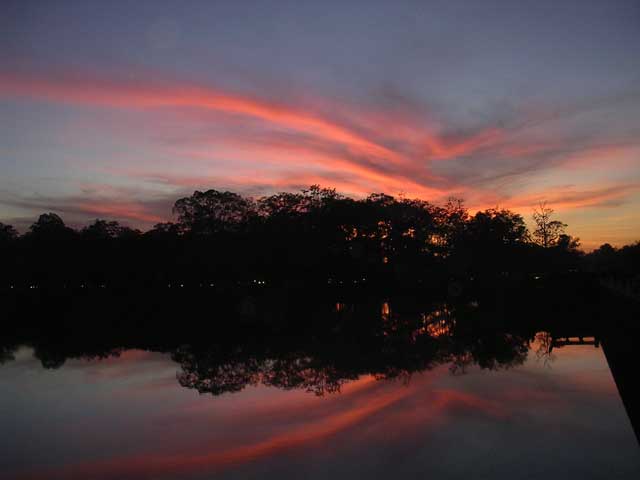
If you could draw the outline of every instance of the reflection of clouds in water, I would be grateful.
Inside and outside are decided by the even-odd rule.
[[[208,474],[235,479],[237,475],[260,476],[255,472],[278,471],[285,478],[299,478],[293,458],[314,458],[313,465],[305,464],[310,478],[321,478],[326,468],[341,472],[356,468],[360,473],[387,477],[396,475],[437,474],[444,466],[463,477],[460,465],[470,458],[495,458],[491,452],[500,449],[500,461],[483,459],[475,466],[481,471],[501,465],[508,468],[534,466],[518,452],[550,453],[561,448],[553,458],[574,462],[587,450],[598,458],[619,460],[632,436],[611,379],[603,382],[601,368],[591,369],[592,364],[606,367],[601,351],[587,348],[582,374],[589,383],[607,387],[583,390],[573,382],[575,365],[565,370],[562,355],[557,358],[552,375],[531,356],[522,367],[494,373],[471,366],[465,375],[452,376],[446,365],[413,376],[408,384],[395,381],[377,381],[368,375],[346,385],[341,394],[316,397],[299,390],[285,391],[264,386],[249,387],[240,393],[220,396],[196,395],[173,384],[159,384],[132,392],[118,378],[126,369],[121,365],[117,375],[98,375],[95,380],[108,388],[104,389],[109,405],[106,415],[115,415],[127,405],[126,391],[140,404],[149,406],[148,411],[140,411],[130,426],[149,453],[131,455],[128,451],[112,452],[104,461],[69,463],[47,472],[48,478],[131,478],[149,475],[170,479]],[[161,356],[134,351],[109,360],[103,366],[108,371],[121,364],[140,362],[146,366],[131,373],[164,368]],[[617,442],[621,449],[595,453],[596,446],[601,449],[602,438]],[[631,470],[640,468],[630,456],[620,468]],[[153,424],[160,428],[157,432],[137,430],[137,425]],[[554,465],[538,458],[536,468],[549,471]],[[80,368],[74,365],[60,370],[70,372]],[[100,362],[91,362],[90,369],[100,368]],[[541,447],[539,438],[548,442]],[[171,431],[171,436],[157,434]]]
[[[42,370],[42,362],[34,356],[34,350],[32,347],[24,346],[19,346],[16,350],[9,352],[9,356],[7,356],[7,362],[0,367],[0,372],[6,369],[19,369],[33,371],[38,371]]]
[[[86,384],[94,384],[112,381],[122,381],[127,383],[129,388],[154,389],[176,386],[176,372],[178,368],[176,364],[172,362],[167,354],[137,350],[116,351],[113,355],[96,358],[75,358],[66,360],[57,367],[52,369],[43,369],[43,360],[35,355],[36,351],[32,347],[21,346],[13,354],[15,358],[0,367],[0,377],[3,371],[7,369],[7,377],[17,371],[21,374],[27,374],[45,379],[65,377]]]
[[[88,361],[84,359],[74,359],[69,361],[69,367],[83,371],[88,377],[123,378],[138,374],[144,374],[154,372],[171,370],[175,378],[176,365],[170,360],[169,354],[139,350],[127,350],[105,358],[100,358],[92,359]]]

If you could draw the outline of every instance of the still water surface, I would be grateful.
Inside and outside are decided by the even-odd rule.
[[[0,430],[4,439],[0,448],[0,479],[241,479],[264,478],[304,479],[381,478],[640,478],[640,450],[602,350],[591,345],[566,346],[553,350],[553,355],[542,355],[535,341],[522,365],[493,371],[471,366],[452,370],[448,364],[402,378],[382,381],[366,375],[343,385],[339,392],[319,396],[304,390],[250,385],[240,391],[214,396],[180,386],[176,377],[180,367],[166,354],[127,349],[118,357],[96,360],[69,360],[60,368],[46,371],[28,346],[16,351],[14,360],[0,366]]]

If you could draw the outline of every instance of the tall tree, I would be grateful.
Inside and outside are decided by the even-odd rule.
[[[51,240],[63,241],[72,239],[75,235],[76,232],[72,229],[66,226],[60,216],[54,213],[47,213],[39,216],[38,220],[30,226],[30,231],[27,236],[35,239],[44,241]]]
[[[552,217],[554,210],[548,207],[546,202],[541,202],[539,208],[535,209],[532,216],[537,228],[533,231],[533,238],[535,243],[545,248],[556,246],[562,235],[565,235],[565,229],[568,225],[558,220],[552,220]]]
[[[257,215],[255,202],[249,199],[228,191],[222,192],[212,189],[205,192],[195,191],[191,196],[182,198],[175,202],[173,210],[178,216],[178,224],[187,231],[198,234],[210,234],[225,231],[236,231],[246,226],[250,219]]]
[[[0,244],[12,241],[18,238],[18,233],[13,226],[5,224],[0,222]]]
[[[140,235],[140,231],[121,225],[115,221],[108,221],[100,219],[96,219],[94,223],[88,226],[84,227],[81,231],[82,236],[87,239],[96,240],[104,240],[120,238],[131,238]]]
[[[523,219],[520,215],[507,210],[494,208],[478,212],[467,221],[467,230],[471,240],[486,245],[512,245],[525,242],[528,238],[528,232]]]

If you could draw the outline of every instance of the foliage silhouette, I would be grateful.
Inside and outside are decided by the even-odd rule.
[[[315,285],[339,284],[443,286],[455,279],[466,281],[473,277],[522,279],[547,273],[556,274],[574,270],[602,270],[606,255],[595,253],[585,258],[576,239],[564,233],[565,223],[549,220],[552,210],[543,205],[536,215],[539,227],[530,235],[522,217],[514,212],[496,208],[470,214],[460,199],[452,199],[441,207],[419,199],[396,198],[380,193],[358,200],[339,195],[335,190],[313,186],[298,193],[281,193],[257,199],[243,197],[235,193],[210,190],[176,200],[174,208],[176,222],[161,223],[143,233],[115,222],[98,219],[78,232],[69,227],[54,213],[42,214],[25,235],[20,236],[8,225],[0,225],[0,259],[4,267],[0,275],[0,288],[110,288],[135,286],[139,288],[199,287],[205,285],[235,285],[249,282],[274,285],[300,284]],[[638,256],[632,248],[625,256]]]
[[[6,225],[0,222],[0,245],[4,245],[16,240],[18,237],[18,233],[16,229],[10,225]]]
[[[545,248],[559,246],[565,249],[576,249],[579,245],[579,239],[575,239],[565,234],[566,224],[560,221],[550,219],[555,211],[547,206],[546,202],[541,202],[538,208],[534,210],[532,217],[535,223],[536,227],[532,235],[535,243]]]

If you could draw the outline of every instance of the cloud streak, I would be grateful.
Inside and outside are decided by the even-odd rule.
[[[303,132],[344,145],[353,150],[403,164],[403,159],[381,142],[371,140],[354,129],[306,111],[302,111],[287,105],[227,92],[212,88],[192,85],[146,85],[135,82],[112,81],[69,74],[60,76],[5,73],[0,73],[0,93],[4,96],[21,96],[52,101],[120,108],[160,108],[165,107],[188,108],[217,111],[254,118],[295,131]],[[422,140],[427,154],[435,158],[450,158],[472,150],[488,142],[495,132],[491,130],[461,141],[447,141],[425,132]]]
[[[158,150],[126,165],[92,165],[78,164],[77,168],[108,172],[113,177],[140,184],[141,193],[109,194],[71,192],[57,196],[2,195],[0,203],[27,210],[55,210],[86,218],[98,216],[125,220],[146,226],[168,218],[172,201],[196,188],[233,189],[252,196],[296,189],[319,183],[359,197],[378,190],[441,202],[450,196],[466,197],[471,209],[497,203],[508,208],[530,208],[544,198],[557,208],[570,209],[624,204],[636,190],[634,163],[640,147],[633,127],[619,128],[615,135],[589,127],[584,131],[563,123],[590,113],[636,99],[635,91],[554,108],[513,109],[505,122],[488,118],[479,125],[464,128],[437,118],[421,102],[403,98],[399,105],[380,102],[354,104],[310,95],[273,100],[263,91],[258,95],[133,73],[132,79],[68,72],[0,71],[0,97],[16,101],[27,100],[104,109],[124,115],[136,110],[145,124],[144,130]],[[603,160],[631,171],[630,179],[618,188],[614,178],[579,185],[567,172],[571,169],[583,172],[599,168]],[[536,185],[536,177],[558,171],[554,185],[546,182]],[[134,146],[139,139],[134,130],[125,136]],[[176,159],[157,164],[152,154]],[[149,82],[134,78],[154,78]]]
[[[0,72],[0,96],[39,99],[49,101],[123,109],[176,109],[206,111],[258,120],[265,126],[278,130],[281,149],[294,149],[295,145],[315,143],[315,150],[330,151],[334,163],[333,168],[350,170],[366,178],[380,176],[387,172],[386,181],[394,175],[408,183],[415,177],[424,184],[435,178],[429,173],[427,160],[444,160],[471,153],[495,141],[501,135],[497,129],[475,132],[464,136],[440,135],[423,125],[402,125],[408,118],[382,116],[375,124],[380,130],[375,132],[367,131],[366,121],[350,125],[345,119],[356,120],[360,112],[343,112],[345,105],[329,105],[330,110],[339,112],[334,118],[312,111],[249,96],[186,84],[143,84],[136,82],[98,79],[70,73],[62,75],[40,75]],[[282,130],[295,133],[294,139],[283,146]]]

